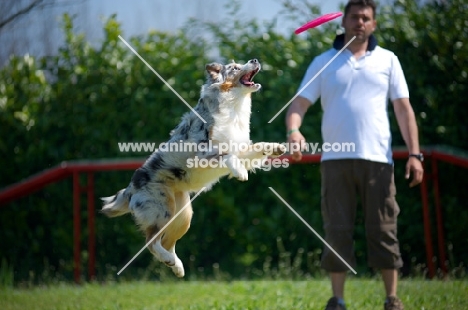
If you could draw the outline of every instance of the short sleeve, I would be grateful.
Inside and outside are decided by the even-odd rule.
[[[390,74],[389,97],[391,101],[396,99],[403,98],[409,98],[409,92],[405,77],[400,63],[397,56],[393,54]]]
[[[316,76],[319,71],[321,67],[320,64],[319,57],[316,57],[311,63],[308,68],[298,89],[298,95],[307,99],[313,104],[317,101],[320,96],[321,90],[321,84],[320,77]]]

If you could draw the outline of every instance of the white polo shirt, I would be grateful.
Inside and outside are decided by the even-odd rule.
[[[372,36],[369,42],[369,49],[364,56],[356,60],[350,51],[346,49],[331,62],[299,95],[314,103],[320,98],[323,111],[322,127],[323,145],[321,160],[346,159],[364,159],[377,162],[392,163],[391,140],[390,128],[387,110],[389,99],[409,98],[409,92],[403,72],[397,56],[392,52],[376,45],[376,40]],[[316,57],[310,65],[299,88],[299,91],[337,54],[343,45],[343,35],[336,38],[333,48]]]

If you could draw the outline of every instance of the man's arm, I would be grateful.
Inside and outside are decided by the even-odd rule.
[[[286,117],[286,128],[288,135],[288,143],[301,143],[301,150],[305,140],[305,139],[299,130],[304,116],[311,104],[309,100],[301,96],[297,96],[292,102],[288,109]],[[299,151],[292,153],[293,159],[297,161],[301,160],[303,154]]]
[[[412,107],[408,98],[400,98],[393,100],[393,104],[394,110],[399,127],[404,140],[408,148],[409,154],[420,154],[418,133],[418,129],[414,112]],[[410,188],[422,182],[423,174],[423,170],[422,163],[416,157],[409,157],[406,166],[406,171],[405,176],[408,180],[410,173],[413,173],[413,178],[410,184]]]

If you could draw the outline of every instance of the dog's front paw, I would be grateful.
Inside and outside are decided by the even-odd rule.
[[[274,146],[274,150],[271,156],[273,157],[277,157],[283,155],[287,150],[286,146],[282,145],[283,144],[274,143],[275,147]]]
[[[287,149],[284,145],[277,143],[265,143],[265,148],[264,155],[266,155],[273,158],[278,157],[284,154],[287,150]]]
[[[230,176],[235,178],[239,180],[240,181],[247,181],[248,179],[248,172],[246,168],[242,166],[232,170]]]

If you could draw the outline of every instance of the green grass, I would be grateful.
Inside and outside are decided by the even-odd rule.
[[[247,281],[225,282],[134,282],[115,284],[86,284],[82,286],[62,285],[24,289],[0,288],[0,310],[18,309],[50,310],[57,309],[168,309],[271,309],[322,309],[330,295],[329,282],[325,280],[311,280],[309,281]],[[400,282],[399,295],[405,304],[405,309],[468,309],[468,281],[440,281],[406,280]],[[383,283],[377,280],[352,279],[347,282],[346,293],[346,301],[349,309],[369,310],[383,309]]]

